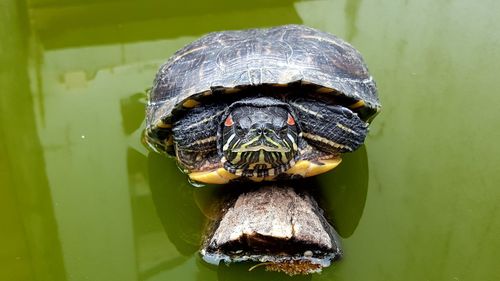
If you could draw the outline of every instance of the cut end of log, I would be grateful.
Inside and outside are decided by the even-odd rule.
[[[210,264],[218,265],[222,262],[229,263],[250,261],[262,263],[266,270],[283,272],[290,275],[320,272],[322,268],[329,266],[332,261],[339,259],[342,255],[338,235],[326,219],[314,198],[306,192],[298,192],[291,187],[274,185],[260,187],[255,190],[240,194],[230,200],[218,219],[214,221],[204,241],[200,252],[203,259]]]

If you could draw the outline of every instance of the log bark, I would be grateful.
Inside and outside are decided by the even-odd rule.
[[[273,184],[261,186],[248,191],[230,196],[224,202],[219,215],[210,225],[202,245],[200,252],[204,260],[213,264],[251,261],[264,263],[268,270],[281,271],[291,275],[317,272],[342,256],[339,239],[335,230],[328,222],[316,201],[310,194],[303,190],[299,191],[290,186]]]

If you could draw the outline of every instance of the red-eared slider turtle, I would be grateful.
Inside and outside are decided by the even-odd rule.
[[[256,181],[313,176],[327,171],[339,164],[341,153],[354,151],[364,142],[368,124],[380,108],[375,82],[369,73],[359,52],[346,42],[330,34],[300,25],[287,25],[266,29],[255,29],[217,32],[206,35],[176,52],[158,71],[149,99],[145,141],[153,149],[176,157],[181,168],[195,181],[220,184],[236,179],[250,179]]]

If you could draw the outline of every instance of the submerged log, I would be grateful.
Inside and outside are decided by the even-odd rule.
[[[328,222],[314,198],[305,191],[298,191],[291,187],[274,185],[264,186],[239,194],[235,194],[224,202],[219,215],[210,225],[202,245],[200,252],[204,260],[209,263],[218,265],[221,261],[225,263],[251,261],[263,263],[268,270],[285,272],[290,275],[311,273],[320,271],[342,256],[339,239],[335,230]]]

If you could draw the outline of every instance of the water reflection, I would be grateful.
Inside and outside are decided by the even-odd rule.
[[[189,4],[181,1],[158,1],[154,0],[136,1],[93,1],[73,0],[68,3],[60,1],[47,1],[57,3],[47,3],[43,0],[36,0],[30,12],[36,31],[39,35],[43,45],[48,49],[57,49],[77,46],[111,44],[118,42],[146,41],[187,36],[198,36],[205,33],[217,30],[237,29],[302,22],[293,6],[298,0],[266,1],[267,0],[239,1],[218,0],[212,1],[198,1]]]
[[[37,123],[34,102],[31,95],[29,74],[30,30],[26,4],[22,1],[6,0],[0,6],[1,14],[0,21],[0,63],[0,205],[0,219],[1,223],[0,236],[0,280],[52,280],[57,281],[66,279],[59,233],[53,207],[57,203],[52,197],[44,159],[44,149],[37,131]]]
[[[251,271],[248,269],[254,264],[248,263],[241,263],[239,264],[234,264],[230,266],[219,266],[217,270],[218,281],[232,281],[236,280],[241,281],[266,280],[284,281],[287,280],[298,281],[302,281],[313,280],[311,275],[306,276],[298,275],[290,277],[282,273],[270,272],[264,271],[264,268],[257,268]]]
[[[170,240],[181,254],[186,255],[190,255],[196,252],[199,248],[204,218],[193,197],[193,188],[187,182],[185,176],[178,171],[175,161],[171,159],[166,159],[165,156],[154,153],[150,153],[148,157],[149,176],[150,182],[151,194],[159,218]]]
[[[320,204],[332,221],[337,231],[341,237],[346,238],[350,237],[356,229],[362,216],[365,205],[368,187],[368,161],[366,148],[364,145],[353,153],[344,154],[342,163],[335,169],[331,172],[318,177],[317,182],[319,186],[319,193],[317,197],[321,199]]]
[[[123,131],[126,135],[130,135],[134,132],[138,130],[144,120],[144,116],[147,92],[139,92],[127,97],[120,100],[120,105],[122,121],[122,127]]]

